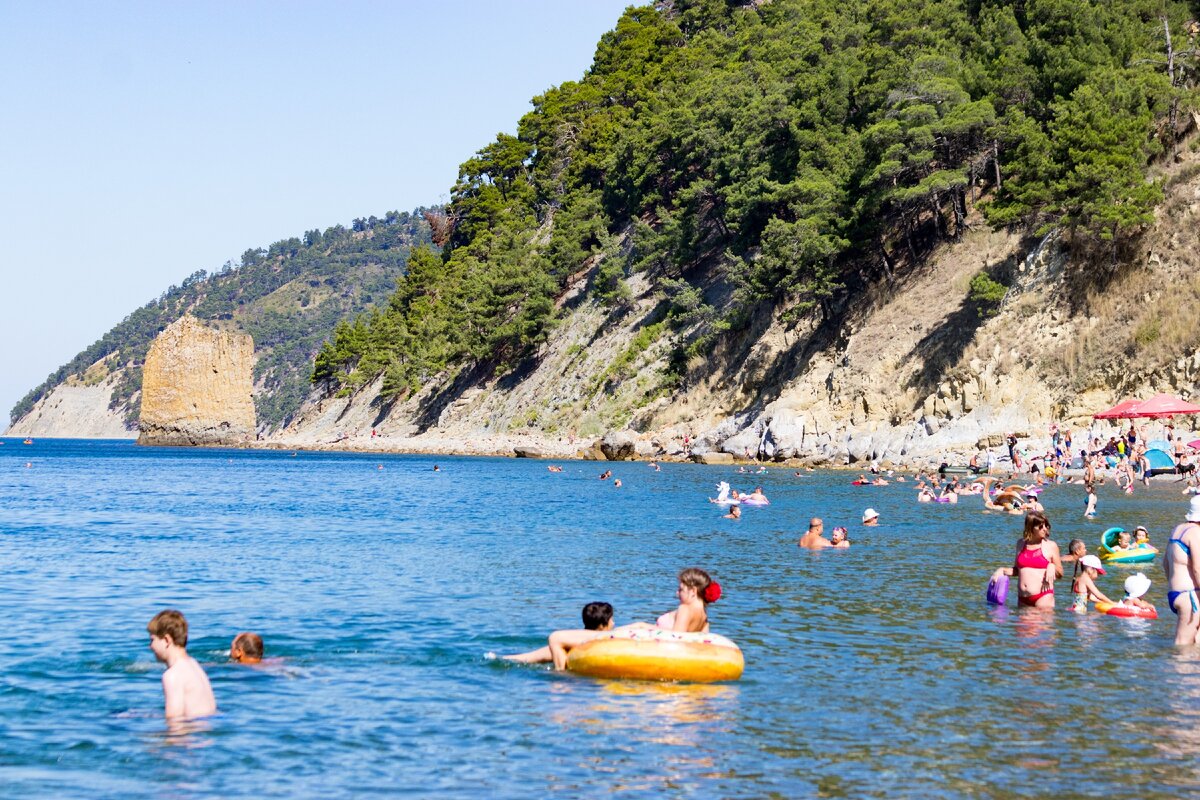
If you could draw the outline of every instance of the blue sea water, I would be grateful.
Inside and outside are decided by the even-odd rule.
[[[1052,616],[985,605],[983,589],[992,567],[1010,564],[1020,519],[983,513],[974,497],[954,506],[917,505],[911,483],[852,488],[846,473],[739,475],[727,467],[566,462],[560,475],[538,461],[255,451],[138,448],[131,443],[6,439],[0,449],[0,795],[7,797],[525,797],[553,792],[572,797],[1186,797],[1200,789],[1200,652],[1174,648],[1159,564],[1147,569],[1163,617],[1153,622],[1068,613],[1069,580],[1058,583],[1059,611]],[[713,628],[743,646],[747,672],[737,683],[701,686],[602,681],[485,659],[485,653],[532,649],[555,627],[576,627],[580,606],[598,598],[615,604],[619,621],[649,620],[672,607],[676,571],[690,565],[706,567],[724,586],[726,596],[709,610]],[[179,731],[163,723],[160,671],[147,645],[146,621],[167,606],[182,609],[192,626],[189,648],[210,674],[221,712],[215,718]],[[1098,520],[1082,521],[1082,488],[1058,486],[1042,496],[1061,546],[1076,535],[1094,546],[1106,526],[1147,524],[1160,548],[1186,505],[1174,483],[1127,497],[1103,486]],[[705,500],[720,479],[744,489],[760,483],[773,501],[733,522]],[[794,543],[813,514],[850,527],[852,548],[837,552],[801,552]],[[229,641],[241,629],[260,632],[277,664],[256,668],[226,663]],[[884,525],[873,530],[856,524],[866,505],[880,510]],[[1100,579],[1102,591],[1119,596],[1124,570]],[[623,487],[596,478],[607,466]]]

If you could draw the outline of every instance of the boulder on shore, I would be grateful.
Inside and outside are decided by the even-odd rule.
[[[610,461],[634,460],[636,453],[636,440],[630,433],[623,431],[614,431],[604,436],[600,443],[600,448],[605,458]]]

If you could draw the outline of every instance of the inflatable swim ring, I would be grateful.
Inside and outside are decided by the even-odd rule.
[[[1100,558],[1102,562],[1117,564],[1129,564],[1148,563],[1153,561],[1158,552],[1156,549],[1143,547],[1129,548],[1122,550],[1116,549],[1118,535],[1125,530],[1119,527],[1112,527],[1103,532],[1101,537]]]
[[[860,480],[855,480],[851,482],[851,485],[859,486],[870,485],[870,481]]]
[[[1157,619],[1158,615],[1156,609],[1146,609],[1135,606],[1126,606],[1119,603],[1114,603],[1096,602],[1096,609],[1105,614],[1113,616],[1131,618]]]
[[[745,665],[742,651],[730,639],[710,633],[678,633],[655,628],[635,628],[610,634],[571,649],[567,659],[567,670],[591,677],[663,681],[711,682],[735,680],[741,677]]]
[[[766,498],[759,500],[743,496],[741,500],[741,504],[746,505],[764,506],[769,504],[769,500],[765,499]]]

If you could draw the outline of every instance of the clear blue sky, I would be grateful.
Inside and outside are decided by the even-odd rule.
[[[578,79],[590,65],[599,36],[612,29],[629,0],[444,0],[440,2],[224,2],[69,3],[0,1],[0,232],[4,244],[0,251],[0,431],[15,401],[131,312],[198,269],[213,271],[243,251],[315,228],[446,200],[460,164],[502,131],[513,133],[532,96],[564,81]]]

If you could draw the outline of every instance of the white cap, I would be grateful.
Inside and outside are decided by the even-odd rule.
[[[1080,565],[1084,567],[1088,567],[1096,569],[1101,574],[1106,574],[1106,570],[1104,569],[1100,560],[1097,556],[1090,554],[1082,557],[1079,561]]]
[[[1200,522],[1200,494],[1191,499],[1188,512],[1185,518],[1187,521],[1194,522]]]
[[[1151,580],[1142,573],[1139,572],[1126,578],[1124,585],[1125,592],[1132,598],[1140,598],[1148,591],[1151,585]]]
[[[872,508],[868,508],[864,510],[862,517],[862,522],[866,522],[871,519],[878,518],[878,513]],[[1200,501],[1200,496],[1198,496],[1195,500]]]

